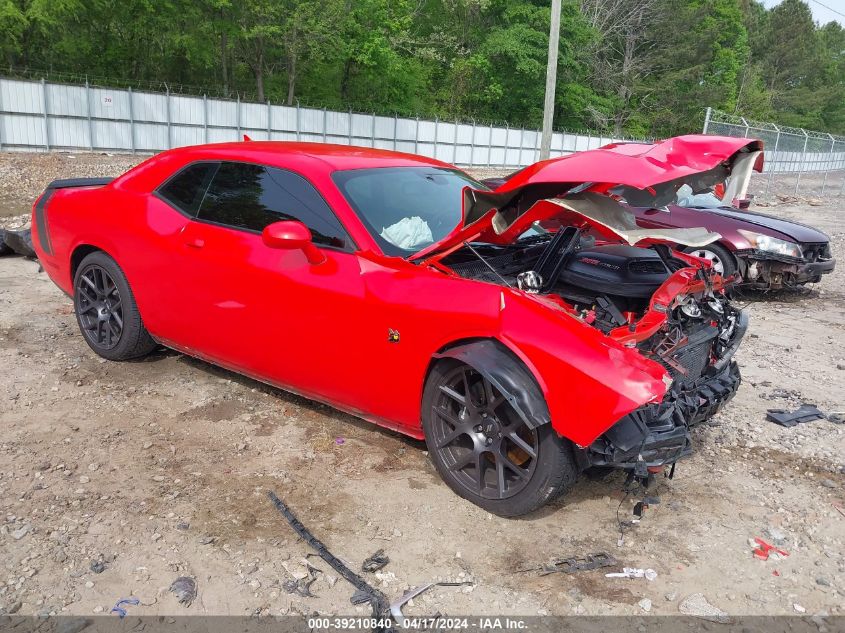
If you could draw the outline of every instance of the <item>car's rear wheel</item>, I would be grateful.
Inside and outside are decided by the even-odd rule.
[[[576,480],[578,474],[570,443],[556,434],[548,424],[530,428],[498,389],[487,379],[468,365],[446,359],[438,363],[432,370],[424,392],[422,417],[426,440],[434,465],[445,482],[460,496],[493,513],[503,516],[518,516],[534,511],[570,488]]]
[[[737,268],[735,260],[732,254],[724,247],[718,244],[710,244],[704,247],[689,247],[685,249],[685,252],[707,260],[711,263],[713,270],[724,277],[728,277],[732,275],[736,272]]]
[[[86,256],[80,263],[74,276],[74,307],[80,329],[87,343],[98,355],[111,360],[125,360],[145,355],[155,348],[156,344],[143,325],[134,297],[123,272],[113,259],[100,250]]]

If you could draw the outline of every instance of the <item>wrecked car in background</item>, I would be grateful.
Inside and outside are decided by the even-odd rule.
[[[721,237],[703,228],[641,228],[613,192],[622,187],[645,192],[665,183],[703,185],[715,170],[730,170],[756,147],[745,139],[689,136],[670,139],[637,156],[599,150],[534,165],[493,193],[450,165],[427,158],[373,149],[305,143],[252,142],[197,146],[163,152],[111,182],[84,179],[52,183],[33,207],[34,245],[48,275],[72,298],[83,339],[99,356],[113,360],[136,358],[164,345],[335,407],[426,442],[437,471],[457,494],[500,516],[530,513],[572,486],[583,469],[598,465],[624,469],[644,481],[691,452],[690,427],[712,416],[734,396],[741,379],[734,358],[748,320],[724,295],[732,280],[718,274],[708,262],[668,248],[667,243],[702,249]]]
[[[696,195],[686,186],[677,191],[676,202],[661,208],[639,208],[631,209],[642,226],[703,226],[722,235],[719,241],[699,249],[686,249],[692,254],[710,260],[715,270],[728,277],[738,270],[745,287],[760,289],[792,288],[810,283],[821,282],[822,276],[833,272],[835,265],[828,236],[813,227],[736,207],[725,203],[715,192]]]
[[[725,166],[716,167],[703,183],[668,182],[646,190],[620,186],[613,194],[628,204],[639,226],[645,228],[670,228],[701,227],[721,235],[717,241],[702,247],[682,246],[683,251],[710,261],[713,269],[727,278],[738,271],[744,287],[767,290],[793,287],[818,282],[835,267],[828,236],[817,229],[795,222],[747,210],[752,200],[747,194],[753,170],[762,171],[762,145],[751,142],[748,151],[738,163],[729,169]],[[605,145],[601,150],[632,155],[642,155],[648,152],[651,144],[633,143]],[[521,172],[502,178],[484,179],[486,186],[496,189]],[[566,161],[567,157],[552,160]]]

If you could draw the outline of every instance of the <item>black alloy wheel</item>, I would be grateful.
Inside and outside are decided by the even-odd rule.
[[[538,431],[529,427],[491,382],[467,365],[457,365],[444,376],[432,407],[431,442],[446,468],[453,473],[455,480],[469,493],[488,499],[503,500],[518,494],[527,487],[535,471],[539,449]]]
[[[95,353],[109,360],[121,361],[145,356],[158,346],[144,326],[133,292],[123,271],[114,259],[102,251],[94,251],[84,257],[74,273],[74,307],[78,324],[87,344]]]
[[[115,281],[105,269],[95,264],[89,264],[77,277],[75,292],[78,296],[77,309],[81,330],[91,345],[97,349],[108,350],[113,349],[119,342],[123,332],[124,322],[121,296]]]

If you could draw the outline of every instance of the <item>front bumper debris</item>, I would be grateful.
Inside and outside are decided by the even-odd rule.
[[[584,466],[603,466],[633,470],[636,475],[646,477],[649,469],[673,464],[692,452],[690,428],[710,418],[732,399],[739,387],[741,378],[737,364],[731,361],[719,373],[700,382],[693,388],[684,390],[674,389],[670,391],[661,403],[645,405],[622,418],[583,452]]]
[[[773,289],[820,282],[822,275],[831,273],[835,269],[836,260],[825,253],[816,252],[808,253],[812,259],[801,259],[785,256],[779,256],[766,252],[753,249],[736,251],[736,255],[743,273],[744,286]]]

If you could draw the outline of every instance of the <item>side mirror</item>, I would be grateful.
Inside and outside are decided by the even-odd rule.
[[[326,260],[325,255],[313,244],[311,231],[302,223],[298,221],[279,221],[266,226],[262,233],[262,240],[267,247],[276,249],[293,250],[301,250],[312,265],[320,264]]]

